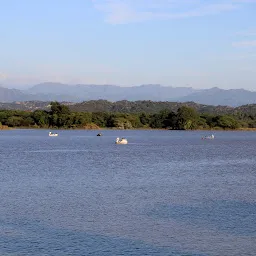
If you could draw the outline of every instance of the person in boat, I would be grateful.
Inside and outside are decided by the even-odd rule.
[[[201,138],[203,139],[214,139],[215,137],[213,134],[209,136],[205,136]]]
[[[55,133],[49,132],[49,136],[58,136],[58,133]]]

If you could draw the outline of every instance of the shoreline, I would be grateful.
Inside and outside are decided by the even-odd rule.
[[[205,131],[211,132],[222,131],[235,131],[233,132],[240,131],[248,131],[252,132],[256,131],[256,128],[247,128],[227,129],[218,129],[220,128],[212,129],[203,129],[183,130],[179,130],[159,128],[138,128],[126,129],[114,128],[116,127],[110,128],[94,128],[96,129],[90,128],[56,128],[52,127],[50,128],[28,127],[7,127],[1,128],[0,126],[0,130],[19,130],[17,129],[24,130],[49,130],[47,131],[54,130],[60,130],[58,131],[65,130],[88,130],[86,131],[92,130],[96,131],[107,130],[118,130],[122,131],[127,130],[131,130],[152,131],[156,130],[161,131]]]

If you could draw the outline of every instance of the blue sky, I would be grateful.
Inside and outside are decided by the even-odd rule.
[[[0,84],[15,87],[34,84],[47,81],[60,82],[73,84],[80,83],[111,84],[126,86],[154,83],[175,87],[186,86],[197,88],[208,88],[216,86],[222,88],[242,88],[256,90],[256,0],[21,0],[0,0]]]

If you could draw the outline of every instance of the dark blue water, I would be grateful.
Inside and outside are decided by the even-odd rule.
[[[14,130],[0,132],[0,255],[52,255],[56,256],[71,255],[146,255],[201,256],[212,255],[229,256],[256,255],[256,132],[215,132],[215,140],[200,140],[203,135],[210,135],[206,132],[156,131],[102,131],[103,137],[96,137],[97,131],[59,131],[59,137],[49,137],[47,130]],[[114,145],[116,137],[127,137],[129,145]]]

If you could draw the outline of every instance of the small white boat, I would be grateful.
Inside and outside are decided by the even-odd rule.
[[[118,138],[117,138],[115,143],[118,144],[128,144],[128,143],[127,139],[123,138],[121,140]]]
[[[215,137],[213,134],[209,136],[205,136],[201,138],[203,139],[214,139]]]
[[[49,136],[55,137],[58,136],[58,133],[55,133],[49,132]]]

